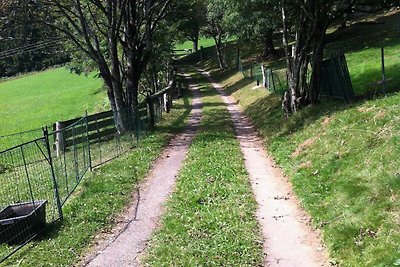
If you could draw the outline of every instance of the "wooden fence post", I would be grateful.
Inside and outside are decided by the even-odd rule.
[[[182,83],[180,82],[179,81],[177,85],[178,87],[178,98],[181,98],[182,96]]]
[[[60,121],[55,123],[56,139],[56,154],[58,158],[64,150],[65,148],[65,140],[64,136],[63,131],[62,132],[63,127]]]
[[[170,113],[172,106],[172,97],[171,90],[173,89],[171,89],[166,93],[167,97],[167,104],[166,108],[167,106],[166,111],[168,113]]]
[[[381,57],[382,73],[382,78],[383,94],[386,95],[387,95],[386,90],[386,81],[385,64],[385,51],[383,46],[381,49]]]
[[[150,97],[147,98],[147,102],[149,113],[148,112],[149,116],[148,121],[149,123],[149,128],[152,129],[155,127],[155,119],[154,104],[153,99]]]
[[[164,93],[162,97],[163,103],[163,108],[166,113],[168,106],[168,97],[166,92],[165,95]]]
[[[267,78],[266,69],[264,65],[262,63],[261,66],[261,70],[263,78],[263,87],[267,88],[268,86],[268,82]]]

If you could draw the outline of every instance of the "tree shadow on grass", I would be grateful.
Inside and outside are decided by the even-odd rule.
[[[382,46],[388,46],[399,43],[399,30],[398,26],[400,22],[400,13],[397,12],[387,16],[378,18],[376,23],[373,24],[369,23],[357,23],[343,29],[339,29],[330,34],[327,35],[328,48],[334,50],[339,50],[345,53],[349,53],[359,51],[371,47],[375,47],[379,48]]]
[[[336,113],[357,105],[359,104],[348,105],[338,100],[330,100],[311,106],[305,108],[287,119],[284,115],[281,109],[281,103],[280,96],[274,95],[269,95],[260,99],[259,99],[245,109],[245,113],[251,118],[255,126],[265,134],[267,139],[275,137],[282,137],[287,136],[295,132],[300,131],[309,125],[322,118],[325,117],[331,116]]]

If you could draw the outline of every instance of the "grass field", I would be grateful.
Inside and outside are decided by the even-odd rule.
[[[215,41],[211,38],[203,37],[199,39],[199,49],[202,45],[205,49],[207,47],[214,46],[215,45]],[[192,41],[186,41],[186,42],[179,44],[174,48],[178,50],[190,49],[194,49]]]
[[[67,203],[64,209],[64,221],[50,229],[44,236],[28,245],[6,262],[4,266],[75,266],[80,257],[84,256],[94,237],[102,232],[106,232],[113,227],[116,217],[129,202],[138,182],[146,175],[152,163],[159,155],[173,133],[180,131],[185,124],[190,110],[190,99],[187,94],[184,99],[177,101],[171,113],[166,116],[162,124],[158,125],[155,131],[141,141],[140,145],[123,156],[87,174],[83,181],[71,199]],[[0,257],[11,249],[3,245],[0,249]]]
[[[260,235],[255,217],[256,204],[253,198],[247,173],[244,166],[243,157],[231,126],[230,117],[222,100],[203,78],[200,78],[204,105],[202,122],[200,131],[191,145],[187,159],[180,173],[176,190],[167,205],[167,210],[163,220],[161,228],[154,236],[146,260],[146,266],[261,266],[263,256],[261,246]]]
[[[76,117],[82,116],[86,109],[91,113],[106,109],[108,104],[105,93],[102,89],[102,81],[98,78],[82,76],[70,73],[66,68],[48,69],[43,72],[35,73],[6,81],[0,82],[0,136],[38,128],[51,124],[57,121],[70,119]]]

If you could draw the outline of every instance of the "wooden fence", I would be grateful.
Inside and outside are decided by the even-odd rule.
[[[53,124],[53,133],[55,150],[59,153],[69,146],[78,144],[86,141],[95,142],[104,141],[113,137],[118,133],[116,118],[122,119],[128,127],[127,131],[140,131],[150,129],[154,127],[158,116],[161,116],[162,110],[169,114],[172,104],[173,94],[180,98],[181,92],[181,85],[176,86],[175,73],[172,79],[166,88],[154,94],[149,96],[135,108],[127,108],[117,113],[111,110],[79,118],[72,119],[64,121],[60,121]],[[84,117],[86,122],[82,124]]]

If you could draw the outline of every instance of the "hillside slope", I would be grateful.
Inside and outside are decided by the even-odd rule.
[[[399,69],[400,59],[398,55],[400,44],[397,25],[400,18],[398,11],[356,21],[347,29],[338,31],[332,30],[327,53],[331,51],[344,51],[348,60],[350,72],[356,94],[370,96],[382,87],[376,82],[380,80],[380,46],[386,46],[390,95],[372,100],[361,100],[352,105],[346,105],[342,101],[326,100],[317,105],[307,108],[287,119],[282,113],[280,96],[271,94],[264,88],[257,88],[253,82],[234,70],[222,73],[216,69],[216,63],[214,59],[202,64],[213,72],[214,77],[223,84],[228,92],[235,97],[264,138],[266,147],[277,163],[289,177],[304,207],[312,216],[314,226],[321,229],[332,258],[332,263],[337,263],[341,266],[400,266],[400,157],[400,100],[399,87],[400,78],[395,74]],[[259,56],[247,51],[245,62],[251,62]],[[282,66],[282,61],[266,62],[270,66]]]

